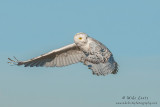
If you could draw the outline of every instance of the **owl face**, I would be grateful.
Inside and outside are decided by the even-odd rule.
[[[84,33],[80,32],[81,33],[77,33],[74,37],[74,40],[76,44],[81,45],[85,44],[88,40],[87,39],[88,35]]]

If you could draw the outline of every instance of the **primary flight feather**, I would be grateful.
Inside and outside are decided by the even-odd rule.
[[[92,70],[93,74],[98,75],[116,74],[118,71],[118,65],[116,61],[114,59],[112,54],[109,49],[100,42],[88,36],[87,34],[80,32],[81,33],[77,33],[74,37],[74,41],[75,43],[68,45],[59,49],[57,49],[42,55],[31,59],[26,61],[18,61],[15,57],[16,61],[12,60],[13,59],[7,58],[12,62],[8,62],[18,65],[23,65],[26,67],[32,67],[36,66],[37,67],[41,66],[52,67],[60,67],[70,65],[76,63],[81,62],[88,66],[88,68]]]

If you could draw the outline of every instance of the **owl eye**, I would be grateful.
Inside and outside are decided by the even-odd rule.
[[[82,40],[82,37],[79,37],[80,40]]]

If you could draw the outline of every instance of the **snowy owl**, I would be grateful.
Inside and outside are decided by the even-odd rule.
[[[118,71],[118,65],[116,61],[114,59],[112,54],[108,48],[106,47],[100,42],[90,37],[85,33],[79,32],[81,33],[77,33],[74,37],[74,43],[63,47],[59,49],[56,49],[52,51],[47,53],[31,59],[26,61],[20,61],[18,60],[14,57],[16,60],[16,61],[9,58],[8,59],[12,62],[7,62],[17,65],[23,65],[26,67],[32,67],[36,66],[37,67],[41,66],[52,67],[60,67],[70,65],[76,63],[81,62],[85,65],[88,66],[89,69],[91,69],[93,74],[99,76],[99,75],[116,74]]]

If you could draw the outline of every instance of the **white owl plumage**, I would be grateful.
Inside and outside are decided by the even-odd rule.
[[[41,66],[52,67],[60,67],[70,65],[76,63],[81,62],[88,66],[88,68],[92,70],[93,74],[98,75],[116,74],[118,71],[118,65],[116,61],[114,59],[112,54],[108,48],[106,47],[100,42],[88,36],[87,34],[80,32],[81,33],[77,33],[74,37],[74,41],[75,43],[68,45],[59,49],[57,49],[42,55],[31,59],[26,61],[19,61],[15,58],[18,61],[11,60],[13,59],[7,58],[12,62],[8,62],[18,65],[23,65],[26,67],[32,67],[36,66],[37,67]]]

